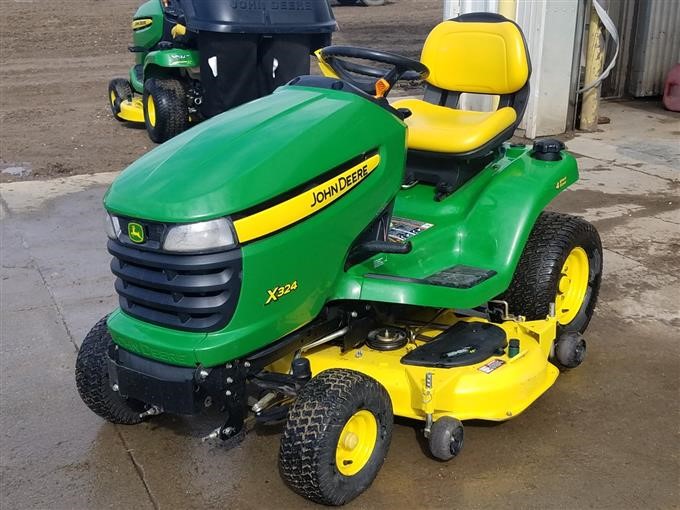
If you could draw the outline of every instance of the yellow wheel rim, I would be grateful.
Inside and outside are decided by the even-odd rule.
[[[580,247],[575,247],[569,254],[561,270],[561,276],[558,285],[558,290],[556,298],[556,311],[557,319],[560,324],[568,324],[575,318],[582,306],[587,291],[589,278],[589,264],[588,257],[584,249]]]
[[[377,420],[371,412],[367,410],[361,410],[354,414],[347,422],[343,428],[340,435],[336,450],[336,465],[339,472],[345,476],[352,476],[358,473],[366,465],[370,458],[375,446],[377,438],[378,428]]]
[[[115,106],[116,97],[116,93],[112,90],[111,92],[110,90],[110,101],[112,106]]]
[[[147,98],[146,110],[149,123],[154,128],[156,124],[156,119],[155,104],[152,96],[149,94]]]

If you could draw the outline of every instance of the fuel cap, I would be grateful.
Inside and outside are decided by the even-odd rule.
[[[543,161],[558,161],[562,159],[560,152],[566,148],[564,144],[561,140],[547,138],[547,139],[536,140],[534,143],[531,157]]]

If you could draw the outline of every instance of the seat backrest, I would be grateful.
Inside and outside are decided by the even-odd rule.
[[[420,60],[431,70],[427,82],[441,89],[458,92],[500,95],[514,94],[524,87],[529,78],[531,70],[528,52],[522,31],[515,23],[500,15],[491,13],[470,13],[441,23],[434,28],[427,37]]]

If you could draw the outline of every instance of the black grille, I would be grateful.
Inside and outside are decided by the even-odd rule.
[[[241,287],[242,258],[240,249],[208,254],[191,255],[149,251],[132,248],[110,240],[107,248],[114,258],[111,263],[111,270],[117,276],[115,288],[119,295],[121,309],[127,314],[150,323],[186,331],[203,332],[217,331],[227,325],[234,313]]]

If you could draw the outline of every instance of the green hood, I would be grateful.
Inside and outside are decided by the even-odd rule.
[[[362,153],[377,148],[384,134],[375,133],[375,126],[385,125],[386,116],[391,117],[395,129],[405,130],[404,124],[384,109],[354,94],[327,89],[287,86],[280,88],[273,94],[224,113],[191,129],[151,151],[129,166],[112,184],[105,197],[105,206],[111,213],[151,220],[173,222],[199,221],[227,215],[250,208],[289,191]]]

